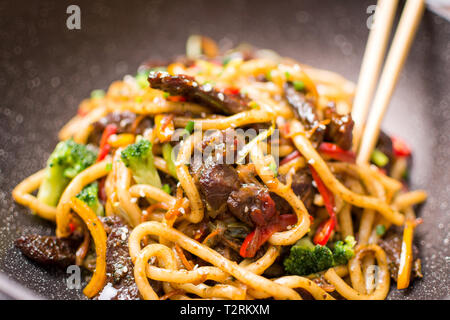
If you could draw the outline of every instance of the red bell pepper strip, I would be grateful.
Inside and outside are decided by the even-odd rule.
[[[271,237],[273,233],[285,230],[288,226],[296,223],[297,219],[296,215],[292,214],[285,214],[278,216],[275,222],[271,223],[264,227],[256,227],[255,230],[248,234],[241,246],[240,251],[240,255],[245,258],[249,258],[253,257],[261,246]]]
[[[319,147],[319,152],[320,152],[335,160],[352,163],[355,163],[355,160],[356,156],[354,152],[345,150],[341,148],[335,144],[326,142],[322,142]]]
[[[251,242],[254,242],[255,234],[257,233],[258,229],[255,229],[255,230],[248,234],[244,240],[241,246],[240,251],[240,255],[245,258],[249,257],[254,256],[257,250],[254,249],[256,246],[249,246]],[[252,249],[251,247],[252,247],[254,248]]]
[[[104,130],[101,138],[100,145],[100,150],[98,155],[97,162],[99,162],[103,160],[108,154],[111,148],[111,146],[107,143],[109,137],[117,132],[117,126],[114,124],[108,124]]]
[[[295,151],[286,156],[280,163],[280,166],[285,164],[301,156],[301,153],[297,150],[295,150]]]
[[[393,136],[391,138],[393,145],[393,147],[394,155],[398,157],[407,157],[411,155],[411,150],[410,148],[405,141],[397,137]]]
[[[330,237],[332,232],[337,225],[335,209],[334,210],[335,203],[333,194],[329,190],[325,185],[316,171],[311,165],[309,165],[314,181],[316,182],[317,188],[323,199],[327,210],[330,216],[328,220],[321,224],[315,234],[313,241],[316,244],[325,245],[328,241]]]

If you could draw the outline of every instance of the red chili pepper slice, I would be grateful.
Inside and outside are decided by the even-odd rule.
[[[68,225],[70,229],[71,233],[73,233],[76,229],[76,224],[74,222],[70,222]]]
[[[319,152],[320,152],[335,160],[347,162],[351,163],[355,163],[355,160],[356,156],[354,152],[345,150],[341,148],[335,144],[326,142],[322,142],[319,147]]]
[[[407,157],[411,155],[411,150],[407,143],[405,141],[398,137],[392,136],[391,138],[393,145],[393,147],[394,155],[398,157]]]
[[[253,257],[261,246],[276,232],[282,231],[286,229],[289,225],[294,225],[297,221],[297,216],[293,214],[284,214],[279,216],[275,222],[271,223],[264,227],[256,227],[255,230],[248,234],[241,246],[240,251],[240,255],[245,258],[249,258]]]
[[[317,230],[315,235],[313,241],[316,244],[322,245],[326,245],[336,224],[335,219],[331,218],[329,218],[329,219],[321,223]]]
[[[224,92],[225,94],[236,95],[240,93],[240,89],[235,87],[229,87],[224,90]]]
[[[240,255],[245,258],[253,256],[256,252],[256,250],[250,250],[249,245],[252,241],[255,236],[257,229],[255,229],[255,230],[248,234],[242,244],[240,250]]]
[[[174,102],[185,102],[186,100],[187,99],[183,96],[171,96],[167,97],[167,100]]]
[[[102,135],[100,143],[100,150],[98,155],[97,162],[101,161],[108,155],[111,148],[111,147],[107,142],[109,137],[117,132],[117,126],[114,124],[108,124],[105,128]]]
[[[325,245],[328,241],[331,235],[331,234],[337,223],[336,220],[334,196],[325,185],[316,171],[311,165],[309,165],[314,181],[316,182],[317,188],[323,199],[327,210],[331,218],[323,223],[319,227],[313,240],[315,244]]]

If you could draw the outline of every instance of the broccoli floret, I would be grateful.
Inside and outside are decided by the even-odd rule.
[[[128,146],[123,150],[121,154],[121,158],[125,165],[131,169],[133,176],[134,180],[139,184],[149,184],[158,188],[162,188],[161,180],[158,174],[157,170],[154,165],[154,161],[152,151],[152,144],[147,140],[142,138],[134,144]]]
[[[355,239],[351,236],[347,236],[344,241],[337,241],[334,245],[333,251],[334,265],[342,265],[347,263],[349,259],[353,258],[354,254],[355,254],[353,249],[356,243]]]
[[[88,185],[82,189],[82,190],[76,197],[83,201],[95,212],[97,216],[104,216],[104,210],[103,206],[100,202],[98,196],[98,192],[99,190],[97,181]]]
[[[60,142],[50,156],[47,163],[46,173],[38,192],[37,197],[39,201],[51,206],[56,206],[62,193],[68,184],[76,175],[95,162],[97,155],[96,153],[88,149],[85,145],[79,144],[70,139],[70,140]]]
[[[314,245],[308,237],[303,238],[291,247],[289,256],[284,260],[284,264],[286,271],[292,274],[303,275],[307,275],[325,270],[337,265],[345,264],[354,256],[354,252],[353,248],[356,242],[353,237],[349,236],[345,240],[344,242],[338,240],[334,245],[333,250],[326,246]]]
[[[333,253],[328,247],[319,245],[314,246],[314,245],[309,238],[306,237],[299,240],[295,245],[291,247],[290,255],[284,260],[285,269],[291,274],[304,275],[315,273],[333,266]]]

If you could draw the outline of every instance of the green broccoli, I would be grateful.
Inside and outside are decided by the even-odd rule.
[[[76,197],[83,201],[95,212],[97,216],[104,216],[104,210],[103,206],[100,202],[98,196],[98,190],[99,192],[98,184],[97,182],[93,182],[82,189],[82,190]]]
[[[147,140],[142,137],[139,141],[134,144],[128,146],[123,150],[121,154],[121,158],[125,165],[131,169],[133,176],[134,180],[139,184],[149,184],[158,188],[162,188],[161,180],[158,174],[157,170],[154,165],[154,161],[152,151],[152,144]]]
[[[306,237],[299,240],[295,245],[291,247],[290,255],[284,260],[285,269],[291,274],[306,275],[326,269],[333,265],[333,253],[328,247],[319,245],[314,246],[314,245],[308,237]]]
[[[344,241],[338,241],[334,244],[333,253],[334,265],[342,265],[347,263],[354,255],[354,249],[353,249],[356,243],[355,239],[351,236],[347,236]]]
[[[96,161],[97,154],[86,147],[85,145],[79,144],[70,139],[59,143],[48,159],[45,177],[42,182],[37,195],[38,200],[50,206],[56,206],[62,193],[71,180],[79,173],[91,165]]]
[[[306,237],[299,240],[296,244],[291,247],[290,254],[284,261],[284,266],[287,272],[299,275],[307,275],[325,270],[334,266],[344,264],[354,255],[353,248],[355,244],[355,241],[353,237],[347,237],[344,242],[340,241],[336,242],[332,251],[328,246],[314,245],[308,237]]]

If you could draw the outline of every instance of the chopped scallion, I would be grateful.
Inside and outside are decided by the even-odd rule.
[[[389,160],[389,158],[382,152],[378,149],[375,149],[372,153],[371,157],[371,161],[376,165],[379,167],[383,167],[388,164]]]
[[[303,91],[305,89],[305,85],[303,81],[293,81],[293,85],[296,91]]]
[[[163,191],[169,194],[171,194],[171,189],[169,185],[168,184],[164,184],[162,188]]]
[[[185,131],[189,134],[191,134],[193,132],[194,128],[194,121],[189,121],[186,126],[185,129]]]
[[[105,91],[100,89],[96,90],[93,90],[91,93],[91,98],[94,99],[103,98],[105,95]]]
[[[384,225],[380,224],[376,226],[376,234],[379,236],[385,235],[384,234],[386,231],[386,229]]]

